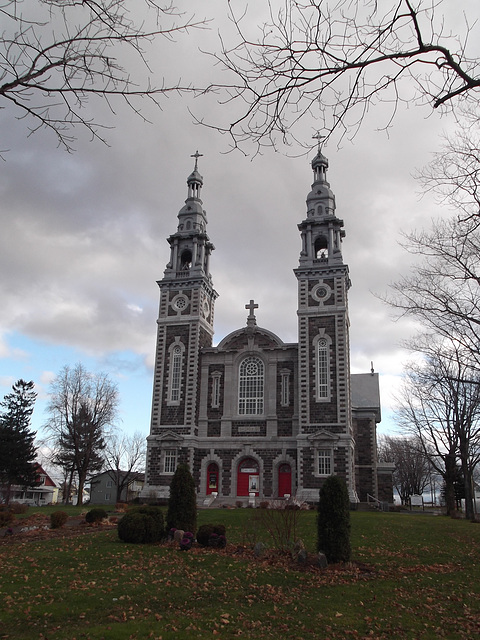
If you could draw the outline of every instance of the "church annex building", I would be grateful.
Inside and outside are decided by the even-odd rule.
[[[209,269],[213,246],[207,234],[207,221],[201,198],[203,179],[198,170],[198,152],[193,173],[187,178],[188,196],[178,215],[177,231],[168,238],[171,256],[159,285],[160,297],[151,423],[147,454],[146,481],[141,497],[151,499],[168,499],[170,482],[178,463],[187,463],[196,481],[198,504],[248,503],[253,497],[267,501],[291,496],[312,503],[317,502],[321,485],[331,473],[345,478],[352,502],[367,501],[367,495],[382,502],[393,502],[391,464],[379,465],[376,456],[376,424],[381,420],[378,373],[350,374],[348,303],[349,271],[342,257],[343,221],[335,215],[335,198],[327,179],[328,160],[319,151],[312,162],[313,184],[306,202],[306,218],[298,225],[301,248],[299,262],[294,272],[298,282],[298,343],[284,343],[276,334],[257,325],[254,300],[247,304],[247,325],[230,333],[216,346],[212,346],[214,307],[217,296]]]

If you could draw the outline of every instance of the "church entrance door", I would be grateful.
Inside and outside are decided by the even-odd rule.
[[[259,496],[259,465],[253,458],[246,458],[239,463],[237,474],[237,496],[247,496],[251,493],[255,493],[255,495]]]
[[[288,463],[284,463],[279,465],[278,472],[278,493],[279,497],[283,497],[286,495],[291,495],[292,488],[291,467]]]
[[[208,465],[207,474],[207,483],[206,494],[209,495],[214,492],[218,492],[218,485],[219,469],[217,463],[212,463]]]

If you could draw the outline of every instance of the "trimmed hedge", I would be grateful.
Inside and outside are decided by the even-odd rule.
[[[66,512],[62,511],[56,511],[51,513],[50,517],[51,529],[61,528],[67,521],[69,516]]]
[[[94,508],[87,512],[85,518],[86,522],[90,524],[101,522],[103,520],[108,518],[108,514],[105,509],[101,508]]]
[[[13,522],[15,518],[15,517],[12,511],[11,511],[7,508],[2,508],[3,506],[2,504],[0,507],[0,528],[2,528],[10,526]]]
[[[196,538],[198,543],[202,546],[211,546],[211,536],[217,536],[217,538],[221,536],[226,537],[226,530],[224,525],[218,525],[206,524],[201,526],[198,530]]]
[[[118,535],[121,540],[128,543],[144,544],[157,542],[161,540],[165,537],[165,532],[163,512],[160,508],[151,506],[144,506],[130,511],[122,517],[118,524]]]

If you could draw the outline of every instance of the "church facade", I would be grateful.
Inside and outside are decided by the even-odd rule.
[[[290,496],[309,503],[318,502],[319,490],[326,478],[333,473],[345,478],[352,503],[372,499],[393,503],[391,469],[376,462],[376,424],[381,420],[378,373],[350,374],[348,298],[349,270],[342,257],[343,221],[336,216],[335,198],[327,179],[328,161],[320,150],[312,162],[313,184],[307,198],[306,218],[298,225],[301,247],[298,266],[294,270],[298,283],[298,343],[285,343],[272,332],[257,325],[254,300],[245,306],[248,311],[246,325],[226,336],[217,346],[213,346],[215,292],[210,271],[210,257],[214,248],[207,234],[207,221],[201,198],[203,179],[198,170],[198,152],[193,173],[187,178],[187,199],[178,214],[177,231],[168,238],[171,256],[159,285],[160,297],[150,434],[147,439],[146,482],[142,497],[159,500],[168,498],[171,479],[178,463],[188,463],[196,484],[199,504],[216,504],[283,499]]]

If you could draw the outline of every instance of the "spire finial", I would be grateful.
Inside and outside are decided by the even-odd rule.
[[[312,136],[312,138],[317,140],[318,146],[318,152],[320,155],[321,151],[321,143],[325,138],[325,136],[321,135],[319,130],[318,130],[316,134]]]
[[[194,171],[197,171],[198,169],[198,159],[199,157],[203,157],[203,154],[200,154],[197,149],[196,153],[190,156],[195,158],[195,164]]]

